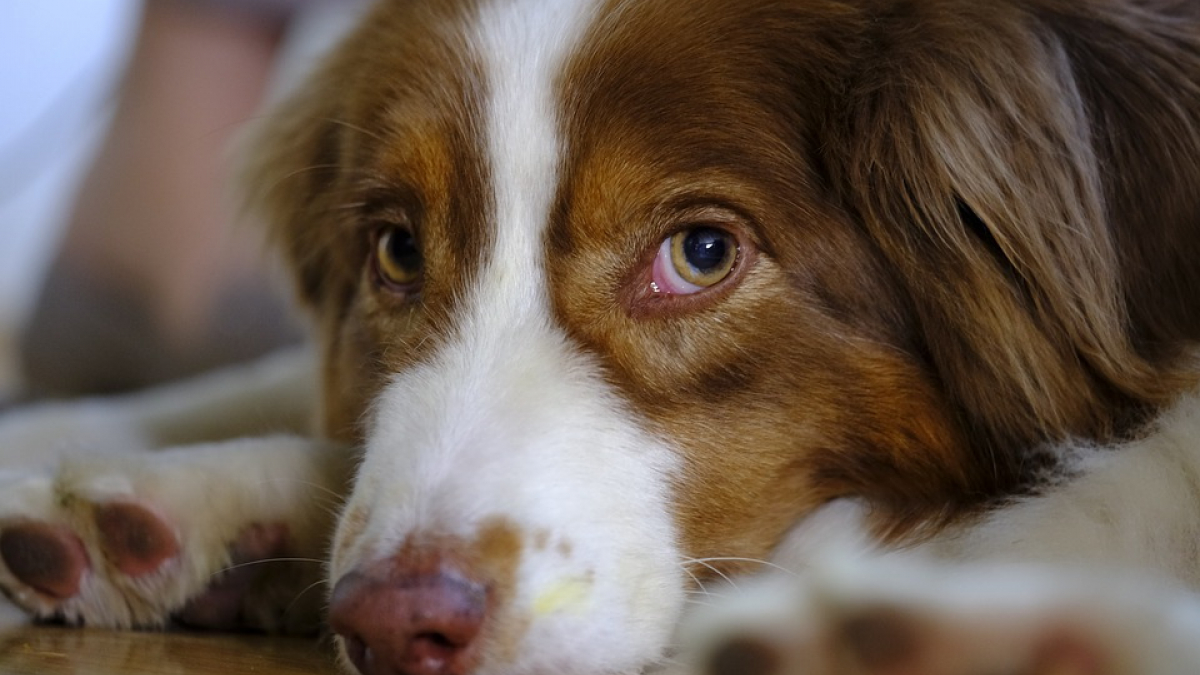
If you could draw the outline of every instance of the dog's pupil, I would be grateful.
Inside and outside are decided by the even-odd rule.
[[[407,270],[413,270],[420,267],[420,257],[412,233],[398,228],[390,237],[387,243],[390,256],[396,265]]]
[[[698,228],[691,231],[685,239],[683,244],[684,254],[689,264],[699,271],[709,271],[717,269],[725,262],[729,251],[729,245],[725,232],[712,228]]]

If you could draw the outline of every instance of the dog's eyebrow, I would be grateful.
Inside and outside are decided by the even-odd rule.
[[[422,201],[414,188],[400,182],[389,182],[379,176],[372,175],[362,179],[349,189],[351,197],[343,203],[342,208],[356,212],[360,219],[371,221],[383,221],[415,227]]]

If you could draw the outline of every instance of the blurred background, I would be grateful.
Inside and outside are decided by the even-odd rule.
[[[19,397],[63,396],[120,391],[249,357],[299,335],[279,297],[279,284],[261,278],[257,240],[235,217],[227,191],[232,144],[244,123],[260,115],[264,103],[282,96],[357,17],[362,4],[354,0],[4,0],[0,5],[0,181],[0,406]]]
[[[0,5],[0,70],[0,399],[13,395],[17,377],[16,334],[29,313],[44,272],[52,256],[72,199],[87,161],[92,157],[111,112],[111,94],[130,51],[140,6],[136,0],[10,0]]]

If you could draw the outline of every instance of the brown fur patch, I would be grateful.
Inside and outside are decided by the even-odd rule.
[[[676,485],[678,523],[688,555],[762,557],[800,516],[836,496],[862,497],[876,507],[881,532],[898,532],[978,510],[1029,488],[1041,467],[1035,448],[1070,435],[1105,440],[1134,432],[1148,414],[1197,381],[1185,353],[1200,337],[1200,30],[1196,3],[1075,2],[680,0],[654,3],[609,3],[561,80],[565,159],[545,251],[555,319],[581,348],[593,354],[648,428],[680,446],[686,466]],[[383,380],[423,359],[453,328],[457,290],[467,287],[493,234],[479,128],[478,68],[451,28],[471,3],[386,2],[280,119],[256,174],[304,296],[315,310],[326,354],[326,429],[340,438],[358,438],[364,413]],[[645,268],[661,240],[682,228],[712,221],[737,233],[744,245],[736,278],[709,297],[645,305]],[[412,221],[427,263],[421,300],[396,302],[364,281],[364,232],[396,211]]]

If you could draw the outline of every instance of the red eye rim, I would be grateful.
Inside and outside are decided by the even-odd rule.
[[[636,319],[669,318],[701,311],[722,301],[738,287],[755,264],[760,254],[759,248],[747,234],[744,227],[723,218],[715,221],[705,220],[689,222],[677,228],[658,241],[644,253],[619,294],[619,300],[630,316]],[[696,292],[686,294],[664,293],[654,287],[654,266],[665,243],[681,232],[700,228],[710,228],[724,231],[731,236],[736,246],[736,254],[730,270],[721,280]]]

